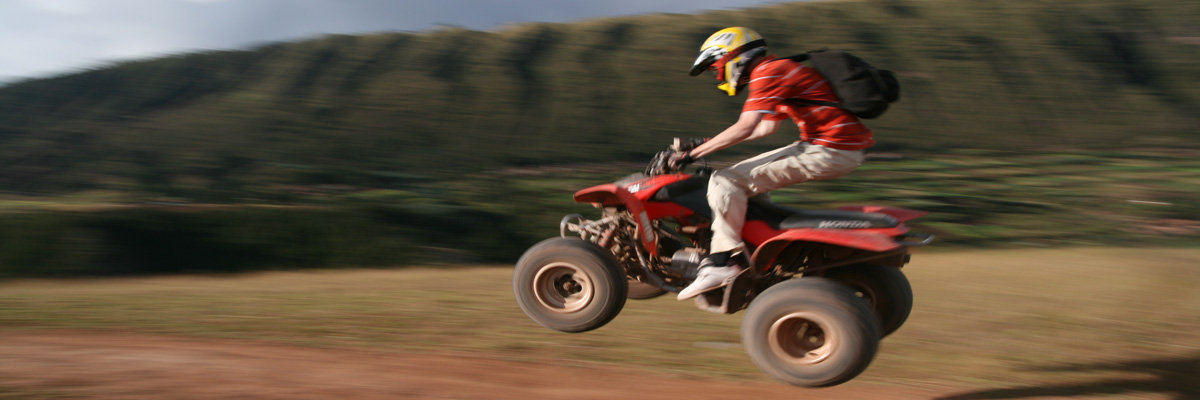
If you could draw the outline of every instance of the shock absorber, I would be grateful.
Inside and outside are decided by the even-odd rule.
[[[606,249],[610,247],[612,238],[613,238],[616,232],[616,227],[610,227],[604,231],[597,243],[599,246]]]

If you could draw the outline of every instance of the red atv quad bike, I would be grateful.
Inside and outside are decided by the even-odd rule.
[[[900,328],[912,309],[912,289],[900,268],[909,261],[909,247],[927,245],[933,235],[913,234],[903,223],[927,213],[891,207],[853,206],[821,211],[789,209],[756,198],[751,200],[743,233],[747,256],[733,258],[745,268],[728,286],[699,295],[694,302],[703,310],[728,314],[747,309],[741,328],[742,343],[752,362],[772,377],[796,386],[823,387],[842,383],[860,374],[874,358],[880,339]],[[575,193],[574,199],[603,209],[599,219],[591,220],[574,213],[561,221],[561,237],[546,239],[527,250],[515,266],[513,284],[517,302],[528,316],[545,327],[565,332],[583,332],[603,326],[618,314],[628,299],[647,299],[679,291],[694,279],[700,260],[706,255],[710,238],[711,211],[706,199],[708,167],[694,175],[667,168],[670,152],[687,150],[699,143],[682,144],[677,140],[670,150],[658,153],[644,172],[611,183],[587,188]]]

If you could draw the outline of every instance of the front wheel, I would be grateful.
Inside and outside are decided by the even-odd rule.
[[[598,328],[610,321],[619,313],[625,303],[628,290],[625,275],[618,262],[610,252],[592,243],[575,238],[552,238],[541,242],[527,250],[518,262],[514,270],[513,283],[514,293],[519,306],[534,321],[548,328],[565,332],[583,332]]]
[[[880,338],[879,322],[869,307],[848,288],[828,279],[812,277],[787,281],[769,288],[751,303],[743,320],[741,330],[742,342],[751,360],[768,375],[792,385],[807,387],[823,387],[836,385],[850,380],[867,368],[877,351]]]

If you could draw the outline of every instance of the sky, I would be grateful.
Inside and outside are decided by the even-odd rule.
[[[745,8],[781,2],[785,0],[0,0],[0,84],[31,78],[46,77],[104,66],[114,62],[214,49],[244,49],[267,43],[305,39],[325,34],[351,34],[400,31],[419,32],[447,25],[479,30],[487,30],[522,22],[564,22],[605,17],[654,13],[694,13],[708,10]]]

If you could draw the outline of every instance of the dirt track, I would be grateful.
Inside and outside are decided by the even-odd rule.
[[[105,332],[37,331],[0,334],[0,396],[7,390],[50,397],[148,399],[186,399],[197,398],[290,399],[633,399],[652,398],[671,399],[792,398],[818,396],[822,399],[930,399],[940,394],[906,389],[864,386],[853,382],[830,389],[801,389],[770,382],[720,381],[598,366],[594,367],[538,365],[463,355],[399,355],[340,349],[322,349],[253,342]]]

